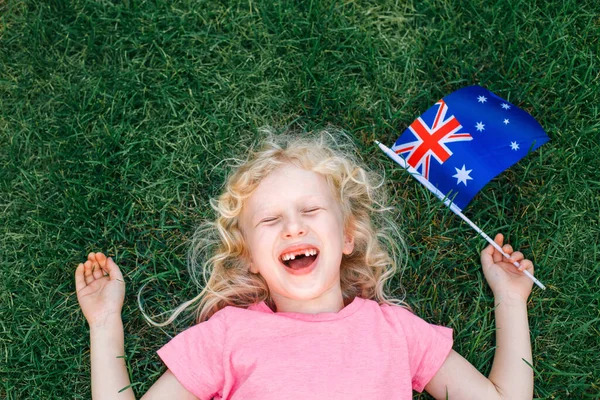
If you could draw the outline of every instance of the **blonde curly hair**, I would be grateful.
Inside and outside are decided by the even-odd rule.
[[[154,321],[144,313],[138,294],[138,303],[143,314],[153,326],[164,326],[170,323],[183,311],[196,303],[195,318],[197,323],[208,320],[213,314],[227,306],[246,308],[263,301],[274,310],[275,305],[270,295],[266,281],[258,274],[250,273],[248,265],[248,255],[240,225],[239,219],[245,199],[249,197],[264,178],[277,167],[287,163],[321,174],[325,177],[341,206],[345,227],[352,227],[354,235],[354,251],[349,255],[344,255],[340,266],[341,286],[344,301],[346,305],[357,296],[383,303],[408,307],[403,301],[387,296],[387,284],[399,272],[398,259],[406,257],[406,247],[393,216],[389,215],[393,208],[384,206],[386,199],[382,177],[360,166],[351,138],[341,131],[330,129],[311,134],[277,133],[266,127],[263,131],[266,135],[259,149],[251,149],[247,158],[238,163],[228,178],[223,193],[216,199],[211,199],[210,203],[217,215],[216,221],[205,222],[194,232],[188,254],[188,267],[193,280],[202,290],[196,297],[178,306],[166,322],[160,323]],[[399,286],[394,289],[400,291],[403,299],[403,288]]]

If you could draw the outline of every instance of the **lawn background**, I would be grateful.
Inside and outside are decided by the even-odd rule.
[[[375,169],[384,172],[411,252],[402,280],[409,302],[425,320],[454,328],[456,349],[485,374],[489,373],[494,352],[493,300],[477,261],[484,241],[372,145],[374,138],[390,145],[412,120],[441,97],[461,87],[478,83],[532,113],[546,129],[552,141],[495,179],[475,199],[466,213],[490,234],[500,230],[537,265],[536,276],[549,287],[545,292],[535,287],[530,298],[529,317],[535,369],[535,397],[542,399],[598,399],[600,391],[599,235],[600,205],[599,71],[600,5],[595,1],[344,1],[84,1],[2,1],[0,10],[0,399],[82,399],[90,397],[89,332],[76,300],[73,271],[90,251],[106,251],[121,265],[128,286],[124,310],[126,353],[136,394],[140,397],[165,370],[155,351],[189,322],[182,320],[162,330],[147,325],[137,307],[136,294],[146,282],[145,304],[154,313],[174,306],[196,294],[185,267],[186,241],[200,220],[212,217],[207,199],[218,194],[227,172],[223,159],[240,155],[262,126],[289,127],[308,131],[332,125],[353,134],[363,157]]]

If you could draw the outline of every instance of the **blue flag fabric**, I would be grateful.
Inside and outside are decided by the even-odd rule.
[[[538,122],[529,114],[484,88],[479,86],[470,86],[456,91],[439,101],[411,124],[393,145],[392,150],[401,156],[426,179],[449,198],[461,209],[465,208],[476,194],[493,178],[550,139]]]

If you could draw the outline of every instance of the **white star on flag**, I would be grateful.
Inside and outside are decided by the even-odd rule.
[[[509,119],[504,119],[503,123],[505,124],[505,125],[509,123]]]
[[[485,103],[487,100],[488,99],[484,96],[482,95],[478,97],[478,102]]]
[[[500,106],[504,109],[507,110],[511,108],[509,104],[505,103],[504,103]]]
[[[511,149],[516,151],[517,150],[519,149],[519,146],[516,141],[515,142],[511,142]]]
[[[478,131],[482,131],[486,128],[483,127],[485,126],[482,121],[476,124],[476,128]]]
[[[469,174],[472,170],[465,170],[465,166],[464,163],[461,170],[455,167],[457,174],[453,175],[453,177],[457,178],[457,185],[462,182],[466,187],[467,183],[467,180],[471,180],[474,179],[470,177]]]

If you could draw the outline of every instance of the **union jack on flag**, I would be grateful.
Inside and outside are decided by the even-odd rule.
[[[417,140],[392,148],[398,154],[407,154],[405,158],[408,164],[417,170],[421,169],[421,174],[427,179],[429,179],[429,169],[431,157],[434,157],[441,165],[452,155],[452,151],[445,144],[460,141],[469,141],[473,139],[469,133],[458,132],[463,128],[454,115],[446,118],[448,107],[444,101],[440,100],[434,105],[438,107],[437,112],[431,125],[427,125],[422,117],[417,118],[408,128],[414,135]]]
[[[391,149],[401,156],[428,181],[451,200],[459,209],[464,209],[475,195],[492,179],[549,140],[544,130],[532,116],[481,86],[470,86],[454,92],[439,101],[411,124],[398,139]]]

